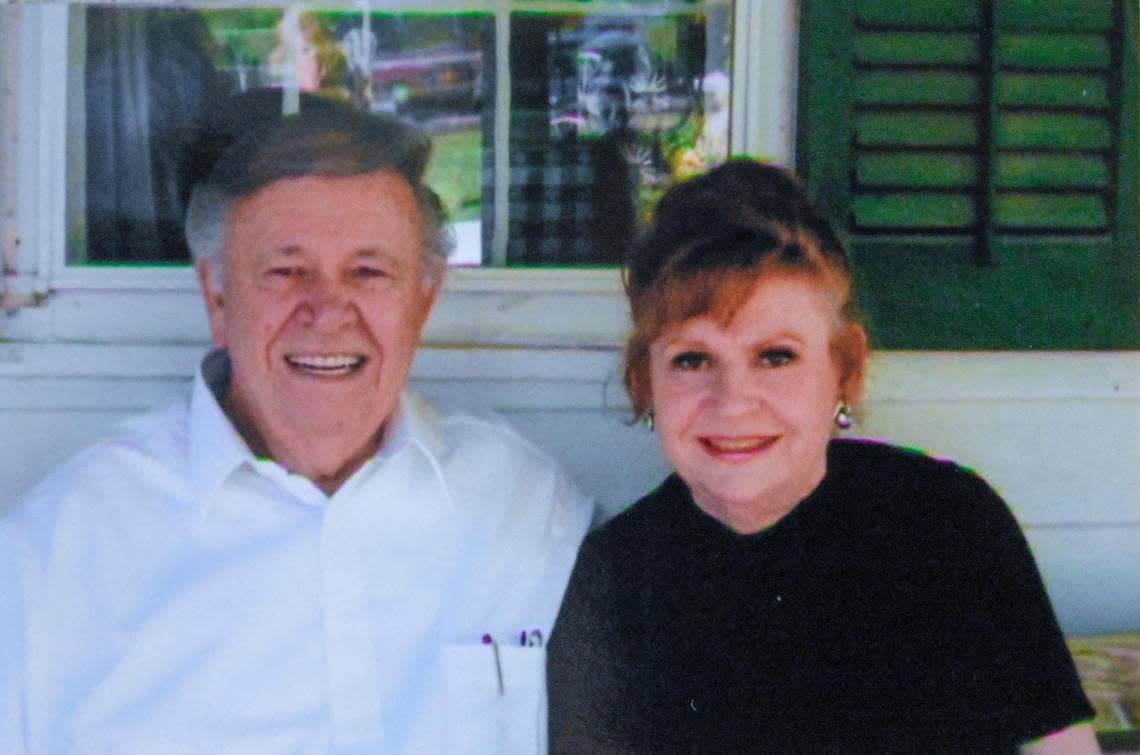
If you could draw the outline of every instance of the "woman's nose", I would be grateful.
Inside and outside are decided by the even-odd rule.
[[[712,387],[712,397],[721,412],[726,413],[737,413],[751,409],[760,398],[756,378],[749,370],[733,366],[722,366],[715,370],[715,377]]]

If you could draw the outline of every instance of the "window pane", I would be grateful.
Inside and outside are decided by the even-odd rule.
[[[348,4],[254,6],[196,3],[142,7],[107,3],[75,4],[73,92],[81,93],[69,115],[68,263],[73,264],[187,264],[189,258],[181,222],[190,189],[255,111],[271,115],[330,100],[411,120],[430,133],[436,143],[427,179],[447,205],[459,244],[454,264],[616,264],[635,225],[672,181],[722,161],[728,155],[732,3],[695,1],[644,4],[589,2],[557,12],[500,9],[492,12],[398,12]],[[510,92],[510,111],[496,114],[495,91]],[[509,40],[496,40],[496,28],[510,28]]]
[[[509,201],[507,264],[614,264],[620,262],[625,244],[639,216],[643,218],[664,189],[677,178],[722,161],[727,156],[729,131],[730,9],[725,5],[654,15],[636,13],[516,13],[511,16],[510,64]]]
[[[484,52],[491,37],[493,18],[486,14],[402,14],[349,10],[306,10],[298,6],[273,9],[170,9],[91,6],[85,11],[83,85],[86,105],[83,124],[75,124],[82,147],[84,187],[72,197],[71,263],[187,263],[190,255],[182,235],[182,217],[191,185],[207,173],[213,161],[252,111],[289,112],[314,98],[344,102],[366,111],[392,113],[420,124],[436,141],[428,179],[449,208],[458,238],[473,240],[460,248],[458,262],[479,262],[482,186],[480,157],[485,132]],[[239,95],[242,116],[224,104]]]

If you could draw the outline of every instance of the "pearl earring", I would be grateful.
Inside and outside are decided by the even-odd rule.
[[[853,425],[853,420],[851,415],[852,411],[851,406],[844,401],[840,401],[837,405],[835,411],[834,418],[835,426],[841,430],[849,430]]]

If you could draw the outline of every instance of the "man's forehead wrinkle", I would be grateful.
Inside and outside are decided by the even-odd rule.
[[[347,257],[352,260],[382,261],[395,265],[404,265],[404,260],[388,251],[381,246],[367,245],[354,248],[348,253]],[[270,254],[286,257],[296,257],[305,255],[310,250],[310,246],[303,243],[293,242],[288,242],[283,244],[272,247],[268,250]]]

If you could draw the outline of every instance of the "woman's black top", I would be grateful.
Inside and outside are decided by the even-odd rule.
[[[953,464],[881,444],[833,440],[828,451],[828,472],[819,487],[774,526],[755,535],[737,535],[701,511],[676,475],[584,541],[549,647],[550,738],[553,753],[724,753],[1010,753],[1021,743],[1093,717],[1026,542],[1007,506],[979,477]]]

